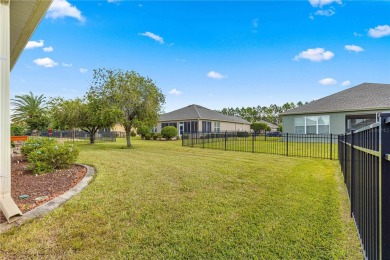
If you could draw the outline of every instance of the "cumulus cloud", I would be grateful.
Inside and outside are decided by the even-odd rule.
[[[72,67],[72,64],[62,63],[64,62],[61,63],[63,67]]]
[[[207,73],[207,75],[209,78],[216,79],[220,80],[221,79],[225,78],[226,76],[223,75],[218,72],[212,71],[211,71]]]
[[[345,45],[345,49],[352,52],[361,52],[365,50],[362,48],[362,47],[354,45]]]
[[[318,82],[323,85],[333,85],[337,84],[337,81],[335,79],[331,78],[325,78],[318,81]]]
[[[314,49],[308,49],[305,51],[300,52],[299,54],[295,56],[293,60],[298,61],[302,59],[305,59],[316,62],[320,62],[325,60],[329,60],[333,58],[334,57],[334,53],[330,51],[325,51],[325,49],[321,48],[316,48]]]
[[[85,68],[81,68],[79,69],[80,73],[84,73],[83,74],[88,72],[88,69]]]
[[[41,66],[46,68],[50,68],[54,67],[58,65],[58,63],[47,57],[45,58],[40,58],[36,59],[33,61],[36,65]]]
[[[47,12],[46,18],[50,18],[55,19],[59,18],[70,17],[74,18],[80,21],[80,22],[84,22],[86,19],[81,13],[81,11],[75,6],[71,5],[68,1],[64,0],[54,0],[51,5]]]
[[[42,40],[38,40],[40,41],[29,41],[26,46],[25,49],[27,49],[40,48],[44,46],[44,41]]]
[[[176,89],[173,89],[169,91],[169,95],[170,94],[177,96],[181,95],[182,93],[182,92]]]
[[[43,51],[46,52],[51,52],[55,49],[54,48],[50,46],[48,47],[43,48]]]
[[[164,44],[164,39],[162,37],[151,32],[143,32],[145,33],[140,33],[139,35],[147,37],[152,39],[160,43],[160,44]]]
[[[342,1],[340,0],[309,0],[309,3],[314,7],[320,7],[334,3],[342,4]]]
[[[390,35],[390,26],[388,25],[380,25],[374,28],[370,28],[368,32],[368,36],[372,37],[373,38],[379,38],[383,37],[388,36]]]
[[[340,84],[343,86],[348,86],[352,83],[351,82],[350,80],[345,80],[347,81],[344,81]]]
[[[313,14],[320,16],[329,16],[327,17],[331,16],[335,14],[335,12],[334,8],[329,8],[331,9],[324,10],[320,9],[322,10],[318,10]]]

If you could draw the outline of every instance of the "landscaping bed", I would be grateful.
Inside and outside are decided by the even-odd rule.
[[[64,193],[76,185],[85,176],[86,170],[83,166],[73,165],[67,169],[57,170],[54,172],[38,175],[34,175],[31,171],[27,170],[28,163],[26,157],[22,156],[12,157],[11,164],[11,172],[12,180],[11,189],[12,197],[22,212],[24,213]],[[0,210],[0,223],[6,222],[6,219]],[[28,194],[28,198],[21,198],[18,196],[23,196]]]

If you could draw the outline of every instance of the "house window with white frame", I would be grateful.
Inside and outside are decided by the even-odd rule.
[[[295,133],[298,134],[329,134],[330,132],[330,119],[329,115],[322,115],[320,116],[295,117],[294,121]]]
[[[220,122],[218,122],[214,121],[214,132],[220,132]]]

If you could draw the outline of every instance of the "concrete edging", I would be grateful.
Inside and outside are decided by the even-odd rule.
[[[45,215],[55,209],[59,207],[74,196],[80,193],[84,188],[88,186],[89,183],[92,179],[95,173],[94,169],[89,166],[81,164],[75,164],[85,167],[87,171],[83,179],[75,186],[63,194],[29,211],[24,214],[17,220],[15,222],[9,223],[8,222],[0,224],[0,234],[5,232],[14,227],[19,226],[31,219],[41,217]]]

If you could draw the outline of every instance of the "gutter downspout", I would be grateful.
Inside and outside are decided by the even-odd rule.
[[[0,0],[0,104],[1,108],[0,113],[0,208],[9,223],[17,220],[22,214],[22,213],[13,200],[11,196],[11,161],[10,138],[10,60],[10,0]]]

